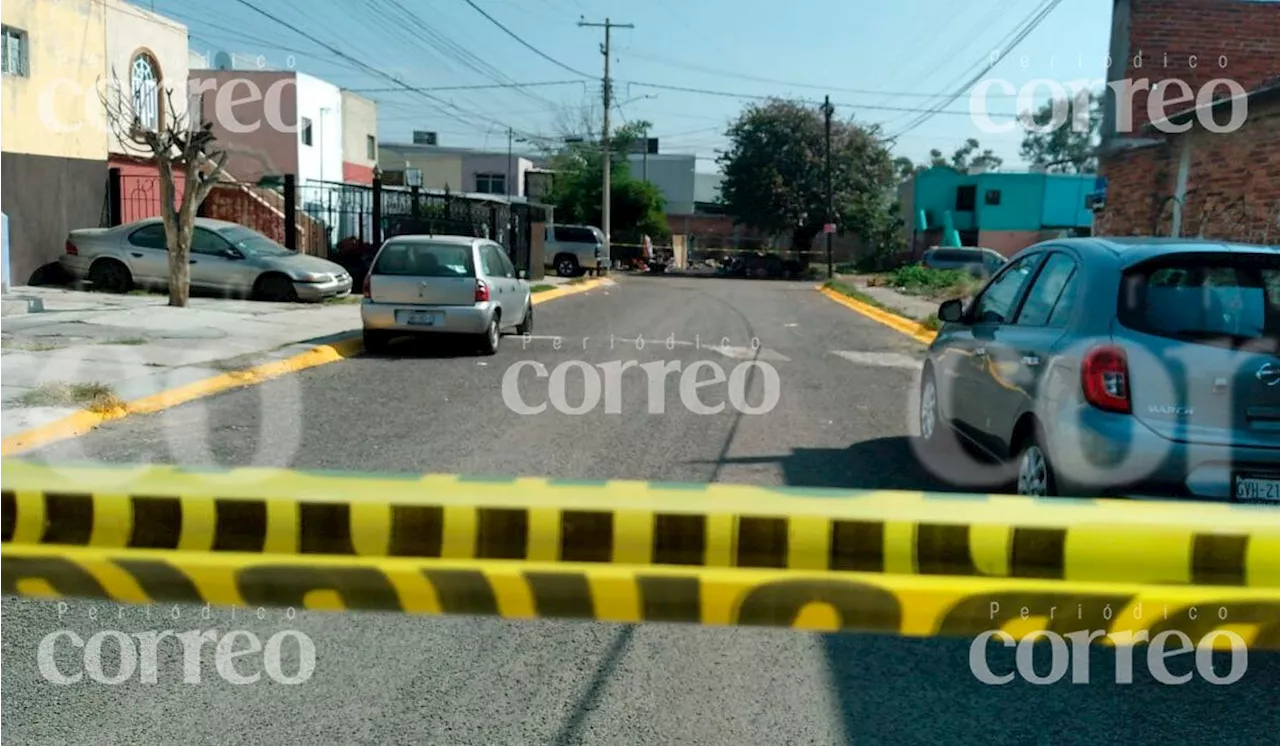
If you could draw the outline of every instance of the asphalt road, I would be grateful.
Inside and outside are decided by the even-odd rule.
[[[1091,684],[983,686],[970,672],[967,641],[799,634],[780,630],[720,629],[381,615],[265,612],[265,619],[225,609],[146,608],[4,599],[3,659],[11,690],[4,722],[12,743],[165,743],[178,742],[531,744],[1022,743],[1274,743],[1280,724],[1274,703],[1280,687],[1280,657],[1251,653],[1243,680],[1219,687],[1197,678],[1181,686],[1162,686],[1140,670],[1130,685],[1111,684],[1115,656],[1104,649],[1093,653]],[[919,344],[851,313],[801,283],[623,276],[618,285],[537,307],[535,340],[506,339],[498,355],[480,359],[458,349],[405,342],[384,357],[360,357],[148,416],[127,419],[32,455],[57,461],[164,462],[395,471],[911,489],[943,488],[914,452],[910,436]],[[85,639],[98,633],[209,629],[253,631],[263,642],[280,630],[299,630],[313,641],[316,665],[310,680],[292,687],[266,680],[238,687],[220,679],[208,654],[199,686],[181,682],[181,653],[161,645],[158,683],[52,685],[37,667],[39,642],[53,631],[72,630]],[[715,363],[729,380],[698,389],[701,404],[726,406],[716,414],[695,414],[682,401],[677,371],[655,392],[643,370],[623,371],[614,409],[605,380],[599,405],[582,413],[517,414],[504,398],[504,377],[521,360],[542,363],[547,379],[526,367],[508,387],[531,406],[550,401],[557,365],[627,363]],[[568,372],[564,404],[581,405],[585,393],[581,369]],[[84,669],[81,652],[64,644],[55,657],[64,674]],[[935,467],[956,474],[982,473],[948,452]],[[117,671],[118,657],[110,641],[103,656],[107,673]],[[778,399],[766,413],[739,412],[768,403],[771,389]],[[746,400],[729,401],[735,379]],[[286,645],[286,673],[298,665]]]

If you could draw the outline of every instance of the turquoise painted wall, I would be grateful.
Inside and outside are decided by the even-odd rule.
[[[1079,175],[1052,174],[1046,175],[1045,196],[1041,221],[1044,226],[1052,228],[1091,227],[1093,222],[1093,213],[1085,206],[1086,196],[1093,190],[1096,175],[1092,174]]]
[[[930,228],[941,228],[945,211],[951,211],[957,230],[1037,231],[1045,228],[1090,227],[1094,216],[1085,206],[1085,196],[1092,190],[1095,176],[1024,173],[1009,173],[963,174],[949,168],[934,168],[914,175],[913,200],[915,210],[924,209],[929,215]],[[955,207],[958,187],[972,185],[976,187],[976,203],[973,213],[956,212]],[[1000,193],[1000,205],[987,205],[986,192],[997,189]]]

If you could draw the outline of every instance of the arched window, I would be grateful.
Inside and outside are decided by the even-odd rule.
[[[144,52],[140,52],[133,57],[130,73],[130,86],[133,109],[142,127],[151,130],[157,130],[161,121],[161,106],[159,84],[160,77],[158,66],[150,55]]]

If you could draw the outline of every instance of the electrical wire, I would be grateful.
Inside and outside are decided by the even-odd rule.
[[[618,81],[636,86],[664,90],[751,100],[771,100],[781,98],[776,95],[745,94],[725,91],[650,83],[639,81]],[[970,116],[970,111],[946,110],[936,111],[932,108],[910,107],[890,107],[860,104],[831,102],[834,107],[859,110],[888,111],[915,113],[931,113]],[[1017,117],[1016,113],[992,113],[991,116],[1000,116]],[[820,102],[812,100],[796,99],[805,103],[815,104]]]
[[[519,36],[489,14],[472,0],[464,0],[464,2],[513,39],[523,46],[536,54],[540,57],[574,74],[584,78],[594,78],[599,76],[593,76],[571,67],[548,55]]]

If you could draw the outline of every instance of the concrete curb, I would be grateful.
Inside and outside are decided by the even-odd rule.
[[[0,455],[8,456],[18,454],[56,442],[85,434],[105,422],[124,418],[132,414],[153,413],[201,398],[232,389],[253,385],[279,376],[351,357],[363,351],[362,338],[357,334],[315,346],[297,355],[241,370],[224,373],[128,402],[124,406],[104,412],[83,410],[58,420],[4,438],[0,443]]]
[[[532,301],[535,305],[559,298],[582,293],[604,286],[616,284],[613,280],[606,278],[595,278],[578,284],[558,286],[552,289],[532,294]]]
[[[937,332],[915,321],[894,313],[873,306],[849,297],[832,289],[820,285],[815,288],[822,294],[847,308],[917,340],[927,345],[932,343],[936,337]]]
[[[363,352],[363,341],[359,331],[340,335],[325,343],[316,345],[297,355],[244,369],[225,373],[127,402],[124,406],[105,412],[83,410],[58,420],[5,437],[0,442],[0,455],[7,456],[17,455],[49,444],[86,434],[105,422],[121,419],[132,414],[152,413],[235,388],[250,386],[287,374],[353,357]],[[534,305],[616,283],[606,278],[598,278],[574,285],[560,287],[532,295]]]

